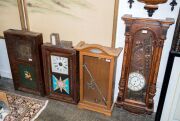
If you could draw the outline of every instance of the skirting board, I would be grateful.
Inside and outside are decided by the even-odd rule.
[[[0,76],[3,77],[7,78],[12,79],[12,75],[11,72],[6,71],[2,70],[0,70]]]

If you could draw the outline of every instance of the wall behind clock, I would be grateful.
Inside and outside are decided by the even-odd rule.
[[[0,39],[0,76],[10,78],[12,78],[10,67],[9,63],[9,59],[7,53],[6,45],[4,39]]]
[[[144,8],[144,4],[139,2],[136,0],[131,9],[129,9],[129,7],[128,0],[120,0],[119,5],[118,25],[117,30],[116,43],[116,47],[124,47],[125,41],[125,35],[124,37],[125,29],[125,25],[123,20],[121,20],[121,17],[125,14],[132,14],[133,17],[138,17],[149,18],[147,12]],[[157,79],[156,94],[154,98],[154,103],[155,101],[154,108],[155,113],[156,111],[159,99],[161,89],[165,71],[168,57],[169,52],[171,45],[174,32],[175,28],[175,24],[169,27],[171,28],[168,31],[163,50],[161,60],[158,77]],[[167,3],[159,5],[159,8],[154,14],[151,18],[158,19],[173,18],[176,20],[177,18],[180,6],[180,1],[178,0],[177,0],[178,4],[175,8],[173,12],[171,12],[171,6],[168,4],[173,0],[168,0]],[[118,85],[120,78],[122,64],[123,58],[123,53],[119,56],[118,60],[116,76],[115,93],[114,99],[116,100],[118,93]]]

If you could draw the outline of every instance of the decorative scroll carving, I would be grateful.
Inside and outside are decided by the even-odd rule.
[[[171,8],[171,12],[172,11],[174,10],[174,6],[178,5],[177,4],[176,0],[172,0],[172,2],[170,4]]]

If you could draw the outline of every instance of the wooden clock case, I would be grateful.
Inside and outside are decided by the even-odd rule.
[[[47,97],[58,100],[70,103],[77,104],[79,100],[79,71],[78,69],[79,65],[78,65],[79,60],[78,53],[75,49],[71,48],[65,48],[58,45],[53,45],[49,43],[47,43],[42,45],[43,63],[44,69],[45,87],[45,89]],[[68,77],[69,85],[69,94],[67,94],[55,91],[53,89],[52,75],[54,74],[52,71],[51,59],[51,55],[57,56],[60,57],[64,57],[68,58],[68,73],[69,73],[67,77]]]
[[[12,29],[5,31],[4,34],[8,54],[11,68],[11,69],[14,85],[15,90],[19,90],[23,91],[40,95],[44,95],[44,85],[43,76],[42,65],[41,46],[43,42],[42,35],[43,34],[31,32],[18,30],[13,30]]]
[[[117,105],[118,107],[122,107],[127,110],[131,112],[139,114],[142,113],[146,113],[151,114],[153,111],[153,104],[154,106],[153,97],[155,96],[156,90],[156,84],[157,78],[160,62],[164,41],[166,38],[167,31],[170,25],[174,23],[174,20],[172,19],[159,20],[153,19],[135,18],[130,15],[125,15],[121,18],[125,21],[126,26],[125,37],[126,35],[123,63],[121,77],[119,85],[119,92],[117,101]],[[143,77],[144,75],[146,81],[146,85],[141,97],[142,101],[131,99],[131,97],[128,97],[129,92],[130,92],[128,88],[128,81],[129,75],[132,70],[131,62],[135,62],[133,60],[134,56],[133,53],[134,47],[135,49],[137,45],[133,43],[135,43],[142,40],[144,43],[146,39],[147,40],[152,44],[147,46],[145,43],[141,44],[146,47],[150,48],[151,51],[150,51],[149,55],[141,54],[136,55],[137,60],[135,64],[135,66],[140,67],[139,63],[144,64],[142,69]],[[149,34],[147,33],[151,33],[151,40],[148,40]],[[146,50],[142,51],[146,53]],[[148,56],[151,59],[147,59]]]
[[[94,44],[85,44],[84,42],[80,42],[75,48],[79,51],[79,55],[80,63],[79,67],[80,73],[80,101],[78,105],[79,108],[87,109],[90,110],[105,114],[106,115],[110,116],[112,112],[113,106],[114,76],[116,62],[116,58],[120,53],[122,49],[119,48],[115,49]]]

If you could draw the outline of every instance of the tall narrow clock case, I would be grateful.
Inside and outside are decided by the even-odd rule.
[[[46,91],[46,95],[50,98],[58,100],[63,101],[70,103],[77,104],[79,100],[79,86],[78,63],[78,52],[76,52],[76,50],[71,47],[64,47],[57,45],[52,45],[48,43],[42,45],[43,61],[44,71],[45,85]]]
[[[12,75],[15,89],[40,95],[44,95],[44,85],[42,67],[41,44],[43,43],[42,34],[38,33],[24,31],[18,30],[10,30],[12,29],[5,31],[4,34],[8,54],[11,68]]]
[[[125,43],[124,56],[122,69],[121,78],[119,85],[119,93],[117,102],[117,106],[122,107],[125,109],[134,113],[146,113],[150,114],[153,112],[153,108],[154,104],[153,98],[156,92],[156,86],[157,78],[160,62],[164,41],[166,38],[167,31],[170,25],[173,24],[174,20],[172,19],[167,19],[163,20],[153,19],[135,18],[130,15],[126,15],[121,18],[125,21],[126,26],[126,30],[125,34],[126,38]]]
[[[115,68],[116,62],[116,58],[119,54],[121,50],[120,48],[116,49],[114,49],[107,47],[102,46],[93,44],[85,44],[84,42],[80,42],[76,47],[76,48],[79,52],[80,58],[80,86],[80,101],[78,105],[79,108],[82,108],[102,113],[106,115],[110,116],[112,111],[113,105],[113,100],[114,80]]]

